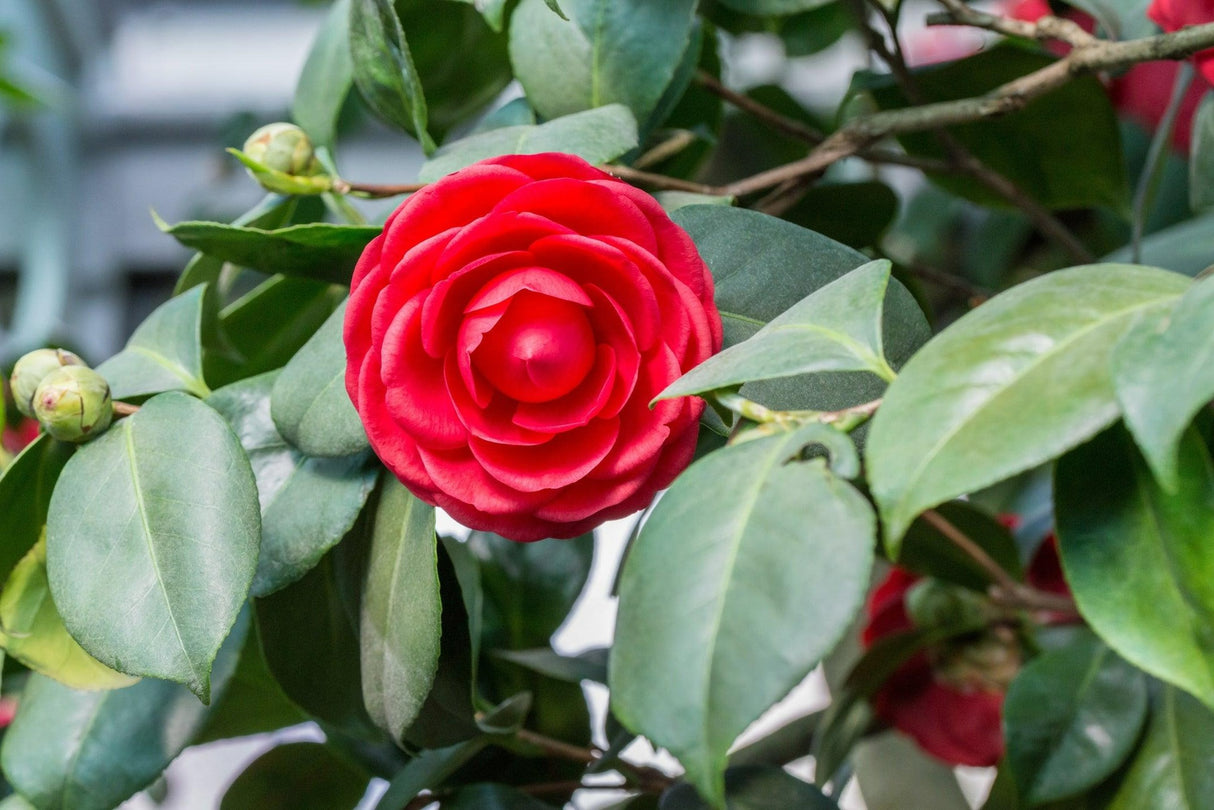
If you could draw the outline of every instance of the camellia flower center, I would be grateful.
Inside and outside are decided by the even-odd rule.
[[[473,354],[473,363],[498,391],[521,402],[542,402],[554,399],[572,391],[585,377],[592,367],[595,359],[595,339],[583,306],[541,294],[522,292],[513,297],[498,322],[486,333]]]

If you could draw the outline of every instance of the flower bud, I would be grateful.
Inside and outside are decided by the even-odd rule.
[[[37,419],[52,437],[66,442],[83,443],[105,431],[112,419],[113,409],[109,385],[102,375],[83,366],[66,366],[51,373],[39,385],[34,394],[34,412]]]
[[[272,123],[259,128],[246,141],[243,148],[244,154],[268,168],[288,175],[303,176],[315,174],[317,167],[312,145],[306,133],[300,127],[287,123]]]
[[[86,367],[84,362],[73,353],[62,349],[47,349],[35,350],[24,355],[17,361],[10,379],[11,390],[18,411],[28,417],[34,417],[33,398],[37,387],[47,375],[63,367],[74,366]]]

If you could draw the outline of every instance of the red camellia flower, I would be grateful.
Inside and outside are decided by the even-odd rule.
[[[977,766],[992,766],[998,763],[1004,751],[1001,718],[1004,690],[987,678],[949,676],[943,673],[927,652],[920,652],[896,670],[873,697],[874,710],[881,720],[913,738],[924,751],[950,764]],[[862,641],[867,647],[882,638],[915,628],[905,602],[908,591],[921,577],[900,568],[894,568],[871,595],[868,604],[868,622],[862,632]],[[1060,566],[1055,539],[1051,534],[1042,545],[1029,566],[1027,581],[1038,589],[1057,594],[1069,594]],[[996,655],[992,667],[1006,670],[1015,657]],[[1046,622],[1061,621],[1062,617],[1048,616]]]
[[[1214,22],[1214,0],[1153,0],[1147,10],[1147,15],[1166,32],[1173,32],[1188,26]],[[1214,84],[1214,48],[1197,53],[1192,58],[1197,68],[1209,83]]]
[[[24,417],[15,427],[4,426],[0,437],[0,442],[5,450],[12,454],[18,453],[27,445],[37,438],[40,430],[37,421]]]
[[[670,382],[720,349],[722,337],[711,277],[689,236],[672,222],[652,197],[567,154],[492,157],[446,177],[409,197],[388,219],[382,234],[368,245],[354,272],[344,331],[348,359],[346,385],[377,455],[410,490],[471,528],[490,530],[519,541],[574,536],[643,507],[688,464],[694,452],[703,400],[683,398],[648,404]]]

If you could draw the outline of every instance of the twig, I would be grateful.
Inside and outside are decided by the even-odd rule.
[[[667,138],[648,150],[634,161],[634,169],[644,169],[676,155],[696,141],[697,135],[689,130],[677,130]]]
[[[733,196],[720,187],[708,185],[638,170],[627,166],[615,164],[610,164],[602,167],[607,171],[623,180],[637,185],[641,185],[660,190],[670,190],[683,191],[714,196]]]
[[[121,401],[112,401],[113,414],[118,417],[123,417],[132,415],[140,410],[140,406]]]
[[[773,129],[794,138],[812,144],[821,143],[827,136],[818,130],[801,122],[786,116],[744,94],[730,89],[706,71],[698,70],[695,77],[698,83],[733,106],[767,124]]]
[[[338,178],[333,182],[333,191],[338,194],[353,194],[369,198],[384,198],[413,193],[425,187],[426,183],[386,184],[355,183]]]
[[[513,735],[517,740],[537,748],[549,755],[558,758],[588,764],[596,762],[601,757],[601,752],[594,748],[577,746],[525,729],[519,729]]]
[[[989,593],[992,601],[1007,607],[1046,611],[1078,615],[1074,602],[1070,598],[1042,591],[1017,581],[1006,571],[980,546],[933,508],[923,513],[922,518],[932,526],[980,566],[993,581]]]
[[[963,25],[980,28],[1002,34],[1041,41],[1057,40],[1075,47],[1084,47],[1100,41],[1073,21],[1051,15],[1044,16],[1033,22],[1008,18],[979,11],[968,6],[958,0],[938,0],[948,10],[944,13],[927,15],[926,21],[928,25]]]

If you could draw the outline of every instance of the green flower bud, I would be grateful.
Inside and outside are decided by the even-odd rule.
[[[74,366],[87,366],[80,358],[71,352],[61,349],[48,349],[35,350],[26,354],[17,361],[10,379],[11,390],[18,411],[28,417],[34,417],[33,398],[37,387],[47,375],[63,367]]]
[[[260,128],[253,133],[244,144],[243,151],[245,155],[269,169],[289,175],[306,176],[316,173],[317,165],[311,142],[305,132],[297,126],[287,123],[272,123]]]
[[[34,412],[37,419],[52,437],[66,442],[83,443],[105,431],[113,418],[113,407],[109,385],[102,375],[83,366],[66,366],[51,373],[38,386],[34,395]]]

